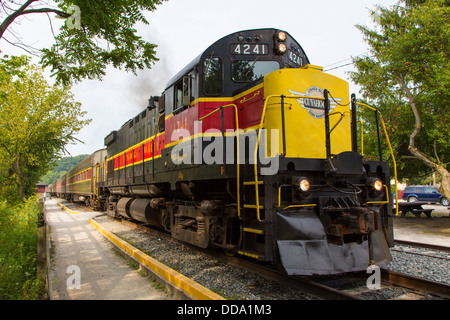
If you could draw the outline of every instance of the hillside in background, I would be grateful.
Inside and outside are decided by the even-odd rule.
[[[50,185],[54,183],[57,179],[68,171],[73,167],[90,155],[85,154],[87,155],[81,155],[73,157],[64,157],[56,162],[57,164],[55,168],[47,173],[45,176],[41,177],[40,181],[46,184],[46,185]]]

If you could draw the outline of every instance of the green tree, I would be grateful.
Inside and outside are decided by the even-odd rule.
[[[41,176],[46,173],[56,157],[64,148],[67,144],[76,140],[74,136],[80,129],[91,121],[82,119],[86,112],[82,112],[80,103],[75,102],[68,88],[61,85],[50,86],[46,81],[42,73],[42,69],[29,63],[29,58],[23,57],[7,57],[0,60],[0,166],[2,194],[12,200],[22,200],[33,192],[36,184]]]
[[[399,163],[399,167],[405,177],[421,174],[428,168],[439,173],[442,178],[441,189],[445,196],[450,200],[450,174],[447,168],[450,161],[450,112],[448,103],[450,95],[450,72],[449,57],[450,47],[449,0],[404,0],[390,9],[379,7],[371,13],[376,26],[372,29],[362,26],[357,26],[362,32],[365,40],[370,46],[369,56],[353,59],[358,71],[352,74],[352,79],[361,86],[364,99],[370,104],[376,105],[384,116]]]
[[[44,176],[39,179],[47,185],[53,184],[56,180],[83,160],[90,155],[86,154],[84,155],[80,155],[73,157],[63,157],[59,160],[57,160],[54,168],[47,172]]]
[[[128,71],[135,73],[137,69],[150,68],[154,61],[159,60],[155,56],[156,45],[143,40],[138,34],[134,26],[138,23],[149,24],[142,12],[155,10],[157,5],[167,0],[136,0],[132,1],[118,0],[110,1],[88,0],[55,0],[56,7],[49,5],[47,1],[35,0],[19,1],[2,1],[0,9],[0,39],[4,38],[5,32],[18,17],[34,14],[52,14],[66,21],[61,28],[55,38],[56,43],[50,48],[44,48],[41,62],[45,67],[49,66],[58,81],[67,84],[72,80],[79,81],[85,78],[102,78],[105,69],[108,64],[112,64],[116,68],[124,68]]]

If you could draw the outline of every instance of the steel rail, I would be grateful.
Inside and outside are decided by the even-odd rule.
[[[430,294],[435,295],[448,299],[450,299],[450,285],[438,282],[400,273],[392,271],[382,270],[381,276],[382,280],[389,282],[391,284],[407,288],[415,291],[422,292]]]
[[[249,261],[244,259],[228,255],[216,249],[202,249],[184,242],[174,239],[168,234],[158,230],[153,229],[141,224],[137,224],[134,222],[122,219],[118,219],[124,224],[135,227],[140,230],[144,231],[167,240],[179,243],[204,253],[218,260],[231,266],[237,267],[256,274],[268,280],[272,280],[280,283],[286,286],[289,286],[311,295],[317,298],[327,300],[361,300],[359,297],[319,283],[317,282],[297,277],[288,276],[283,274],[278,270],[257,264],[253,261]]]
[[[329,286],[302,276],[288,276],[278,269],[266,266],[240,258],[228,255],[215,249],[202,249],[184,242],[171,238],[170,234],[151,228],[139,223],[123,219],[116,219],[123,223],[167,240],[179,243],[197,250],[215,258],[229,265],[240,268],[258,275],[268,280],[272,280],[299,290],[317,298],[327,300],[364,300],[364,298],[354,294],[341,290]],[[450,299],[450,285],[397,272],[381,269],[381,281],[386,285],[392,285],[402,287],[411,290],[420,294],[429,294],[441,297],[446,299]],[[398,243],[402,243],[430,246],[434,249],[441,246],[435,246],[405,241],[395,241]],[[351,277],[357,277],[358,273],[353,273]],[[358,276],[365,278],[367,276],[362,274]],[[448,250],[448,247],[441,247]]]
[[[289,276],[284,274],[280,270],[259,264],[255,262],[228,255],[215,249],[201,249],[195,246],[187,244],[172,238],[166,233],[126,220],[122,219],[122,223],[133,225],[139,229],[150,233],[157,236],[163,237],[169,240],[183,244],[200,251],[221,261],[232,266],[241,268],[245,270],[256,274],[268,280],[276,281],[284,285],[292,287],[309,294],[317,298],[327,300],[364,300],[364,298],[354,294],[328,286],[317,281],[311,280],[301,276]],[[450,286],[442,283],[387,270],[381,268],[381,279],[384,284],[403,287],[418,293],[425,293],[442,297],[450,300]],[[365,273],[358,276],[364,278],[368,277]],[[358,273],[353,273],[351,277],[357,277]]]
[[[403,240],[394,240],[395,243],[399,245],[408,245],[414,247],[424,248],[442,251],[449,252],[450,252],[450,247],[432,244],[426,243],[422,243],[409,241]]]

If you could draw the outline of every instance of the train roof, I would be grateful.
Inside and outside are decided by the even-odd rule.
[[[200,54],[193,60],[180,71],[174,76],[170,79],[165,88],[166,89],[170,87],[172,85],[184,75],[188,72],[196,67],[200,62],[203,52]]]
[[[283,30],[274,28],[262,28],[260,29],[255,29],[243,30],[235,32],[221,38],[213,43],[207,48],[203,51],[180,71],[168,81],[165,90],[171,86],[187,73],[192,70],[197,66],[198,66],[202,58],[209,55],[215,51],[211,49],[218,48],[222,49],[221,52],[227,52],[228,48],[226,46],[231,42],[237,42],[237,37],[242,36],[247,39],[251,34],[252,38],[258,36],[262,38],[267,35],[282,31],[288,35],[296,44],[298,47],[298,51],[301,52],[305,59],[304,64],[309,64],[309,61],[304,51],[298,42],[287,32]]]

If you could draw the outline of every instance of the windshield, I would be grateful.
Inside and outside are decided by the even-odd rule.
[[[258,79],[264,76],[269,73],[279,69],[279,63],[276,61],[261,61],[253,60],[255,61],[245,60],[240,60],[232,62],[232,77],[233,81],[238,82],[250,82]]]

